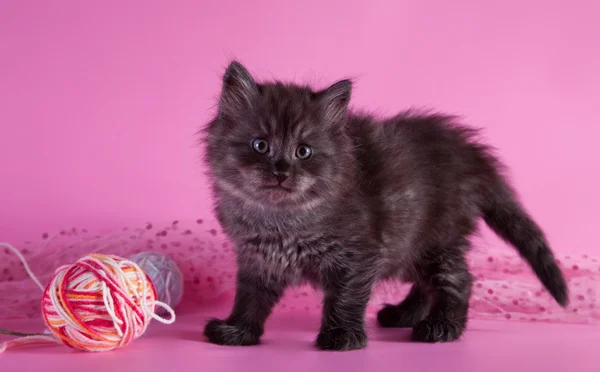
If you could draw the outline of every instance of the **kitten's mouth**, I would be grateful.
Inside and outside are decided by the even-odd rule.
[[[288,193],[292,193],[293,191],[291,188],[283,186],[284,185],[273,185],[269,186],[265,186],[264,188],[268,190],[275,190],[282,191]]]

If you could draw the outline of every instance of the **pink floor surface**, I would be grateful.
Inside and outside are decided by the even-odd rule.
[[[510,371],[579,372],[600,371],[600,326],[535,323],[472,321],[462,341],[447,344],[429,345],[408,342],[409,330],[380,330],[370,318],[369,323],[370,343],[364,350],[341,353],[317,351],[311,346],[320,322],[316,316],[305,314],[275,314],[268,322],[262,345],[242,348],[217,346],[205,342],[201,334],[205,320],[210,317],[225,315],[227,308],[195,314],[180,313],[176,323],[169,326],[153,323],[142,337],[123,349],[106,353],[90,353],[76,352],[60,345],[54,346],[11,349],[0,355],[0,372],[23,371],[129,371],[178,371],[222,371],[226,372],[261,371],[369,371],[464,371],[503,372]],[[0,322],[0,327],[38,332],[42,326],[39,322]]]

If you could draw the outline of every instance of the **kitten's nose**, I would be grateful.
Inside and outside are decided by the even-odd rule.
[[[274,171],[273,173],[275,176],[279,184],[282,184],[289,176],[290,175],[286,172]]]
[[[289,172],[290,164],[286,161],[283,159],[278,159],[274,164],[274,168],[273,173],[276,177],[277,180],[279,184],[282,184],[289,176]]]

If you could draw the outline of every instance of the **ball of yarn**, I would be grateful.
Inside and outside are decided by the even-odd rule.
[[[88,351],[108,351],[128,344],[142,335],[153,318],[165,323],[172,323],[175,318],[172,310],[157,300],[157,292],[150,279],[136,263],[113,255],[91,254],[70,265],[59,268],[45,290],[42,301],[42,312],[46,324],[54,336],[68,346],[76,349]],[[157,306],[166,308],[171,315],[170,319],[162,319],[154,313]]]
[[[155,252],[141,252],[130,257],[131,261],[136,262],[139,266],[148,276],[154,285],[158,296],[158,300],[168,305],[170,308],[175,309],[182,299],[184,286],[183,275],[177,264],[169,255]],[[161,308],[157,310],[159,314],[164,314],[165,310]]]

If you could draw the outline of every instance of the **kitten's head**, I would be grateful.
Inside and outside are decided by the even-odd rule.
[[[353,145],[346,133],[347,111],[352,86],[348,80],[341,81],[321,91],[314,91],[308,87],[279,83],[258,84],[241,64],[233,61],[227,69],[224,75],[217,116],[207,127],[207,161],[218,191],[240,198],[244,202],[268,207],[303,208],[313,206],[340,192],[347,180],[349,171],[353,166]]]

